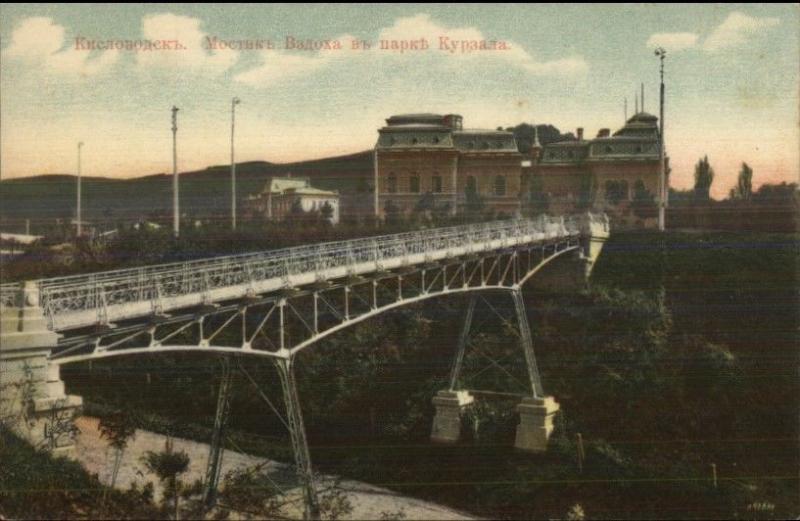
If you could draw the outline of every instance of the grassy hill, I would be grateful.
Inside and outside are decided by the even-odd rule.
[[[144,218],[156,214],[170,214],[172,201],[172,175],[162,173],[129,179],[115,179],[99,177],[86,177],[82,179],[83,213],[86,220],[128,220]],[[295,163],[277,164],[262,161],[237,164],[237,194],[239,202],[262,190],[267,179],[274,176],[313,176],[316,187],[344,192],[354,192],[373,175],[373,163],[371,150],[360,153]],[[25,219],[31,219],[34,227],[39,223],[72,218],[74,214],[77,187],[74,175],[56,174],[0,181],[0,222],[4,227],[18,229],[23,225]],[[201,170],[180,173],[181,212],[200,219],[217,215],[227,215],[230,211],[230,165],[218,165]]]

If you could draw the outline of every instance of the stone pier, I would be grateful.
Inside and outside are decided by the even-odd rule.
[[[439,391],[432,401],[436,410],[433,422],[431,441],[442,443],[454,443],[459,441],[461,432],[461,417],[464,410],[474,402],[474,397],[467,391],[451,391]]]
[[[82,398],[65,394],[64,384],[60,377],[59,366],[48,362],[48,357],[57,343],[59,335],[49,330],[45,316],[39,302],[38,290],[35,284],[27,282],[21,284],[13,302],[5,301],[0,309],[0,422],[8,428],[36,447],[46,449],[61,455],[71,455],[75,432],[73,421],[82,404]]]
[[[560,407],[553,397],[548,396],[543,398],[529,397],[524,398],[517,408],[520,418],[520,422],[517,427],[515,447],[519,449],[531,452],[543,452],[547,450],[548,440],[553,430],[554,418]]]

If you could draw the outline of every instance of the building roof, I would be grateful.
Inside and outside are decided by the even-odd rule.
[[[311,186],[309,178],[301,177],[272,177],[266,185],[261,194],[285,194],[308,195],[319,195],[338,196],[337,192],[318,189]]]
[[[650,161],[660,159],[658,117],[641,111],[628,119],[624,126],[612,135],[585,140],[572,139],[549,144],[544,147],[541,161],[545,164],[611,161]]]
[[[378,130],[379,136],[376,148],[381,149],[407,149],[447,150],[476,153],[487,152],[519,153],[513,133],[488,129],[461,129],[462,116],[455,114],[442,115],[427,113],[405,114],[392,116],[386,120],[388,125]]]

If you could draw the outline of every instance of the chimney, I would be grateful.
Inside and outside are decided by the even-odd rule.
[[[577,130],[577,137],[578,141],[583,141],[583,134],[584,130],[583,127],[578,127]]]
[[[603,128],[599,130],[597,134],[597,138],[602,138],[609,137],[610,135],[610,129],[608,128]]]

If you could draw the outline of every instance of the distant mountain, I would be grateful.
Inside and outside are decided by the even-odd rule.
[[[171,211],[172,197],[172,175],[162,173],[129,179],[115,179],[99,177],[82,177],[83,218],[87,220],[128,220],[145,218],[157,214],[166,215]],[[315,187],[343,192],[358,191],[364,178],[371,179],[373,170],[372,151],[308,161],[280,164],[258,161],[237,164],[237,203],[262,190],[268,178],[275,176],[313,177]],[[74,217],[76,196],[76,179],[74,175],[60,174],[50,174],[31,177],[0,181],[0,221],[4,224],[17,224],[25,219],[38,220],[70,219]],[[230,165],[217,165],[202,170],[179,173],[181,213],[197,218],[205,218],[230,214]]]
[[[275,176],[313,177],[313,186],[323,189],[336,190],[347,199],[347,206],[372,204],[363,194],[369,191],[373,175],[373,159],[372,150],[348,155],[282,164],[260,161],[237,163],[237,206],[241,208],[241,203],[249,196],[260,192],[269,178]],[[172,174],[159,173],[136,178],[118,179],[99,177],[82,177],[83,218],[87,220],[128,221],[170,215],[172,202]],[[30,177],[0,181],[0,225],[17,230],[26,219],[42,222],[53,222],[57,219],[68,220],[74,217],[76,196],[76,180],[72,174],[49,174]],[[180,197],[181,213],[196,218],[210,218],[230,215],[230,165],[215,165],[202,170],[180,173]],[[514,133],[521,153],[529,153],[533,138],[534,126],[525,123],[505,129]],[[572,134],[563,134],[553,125],[537,125],[539,142],[543,145],[556,141],[573,138]]]

